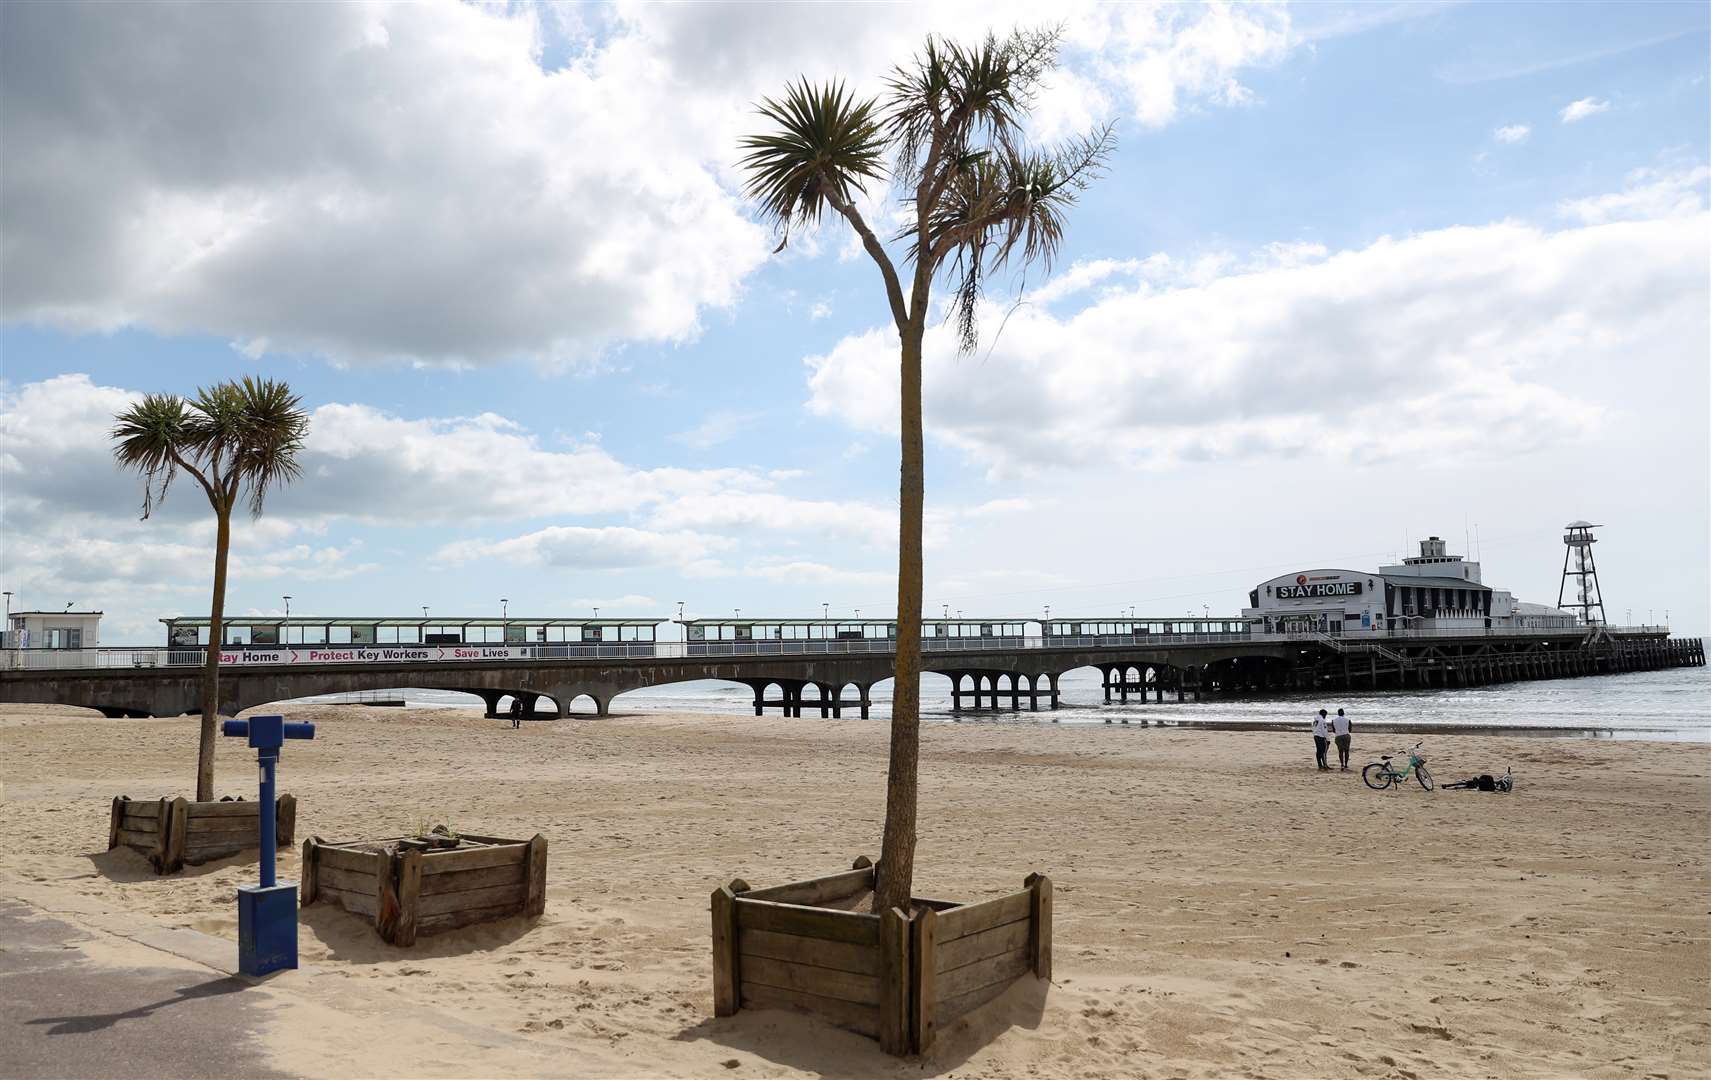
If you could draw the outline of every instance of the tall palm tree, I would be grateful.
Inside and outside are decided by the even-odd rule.
[[[994,273],[1038,265],[1048,271],[1063,241],[1066,212],[1115,149],[1110,125],[1051,148],[1030,147],[1022,130],[1042,79],[1055,66],[1061,28],[989,35],[974,48],[929,36],[922,51],[892,72],[880,97],[858,101],[841,83],[812,86],[804,78],[758,108],[772,130],[743,140],[748,195],[781,233],[781,251],[792,227],[820,221],[828,207],[853,228],[881,275],[888,308],[899,336],[901,457],[896,661],[885,823],[873,910],[909,907],[916,835],[924,474],[921,388],[923,344],[934,283],[948,285],[960,350],[969,353],[978,343],[977,315],[985,284]],[[894,255],[856,206],[857,196],[888,181],[911,222],[888,239],[903,248]]]
[[[151,394],[118,415],[110,433],[117,463],[144,475],[145,489],[142,516],[145,521],[166,496],[178,469],[190,475],[204,491],[217,519],[214,579],[204,683],[196,800],[212,800],[215,729],[219,698],[219,663],[232,511],[244,496],[253,517],[260,518],[268,491],[300,476],[297,454],[303,446],[309,422],[298,397],[285,382],[247,377],[200,389],[194,399]]]

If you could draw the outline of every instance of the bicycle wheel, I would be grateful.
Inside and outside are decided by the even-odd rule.
[[[1421,787],[1427,791],[1434,791],[1434,782],[1424,765],[1416,766],[1416,777]]]
[[[1362,779],[1368,787],[1377,790],[1386,790],[1393,781],[1393,775],[1387,766],[1381,762],[1375,762],[1366,766],[1362,772]]]

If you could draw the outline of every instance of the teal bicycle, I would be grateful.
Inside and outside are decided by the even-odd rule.
[[[1375,790],[1382,790],[1401,785],[1411,773],[1425,791],[1434,791],[1434,782],[1425,765],[1425,758],[1420,753],[1420,742],[1408,752],[1409,759],[1407,767],[1397,770],[1392,764],[1392,755],[1383,755],[1380,761],[1368,764],[1362,771],[1362,778],[1367,786]]]

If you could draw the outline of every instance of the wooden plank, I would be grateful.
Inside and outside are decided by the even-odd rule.
[[[123,811],[128,816],[158,820],[160,812],[159,802],[147,801],[133,801],[121,796]]]
[[[313,836],[304,840],[300,866],[300,906],[306,907],[314,903],[317,897],[317,886],[320,870],[317,852],[317,841]]]
[[[293,844],[296,815],[296,798],[289,793],[278,796],[276,803],[276,842],[281,845]]]
[[[791,883],[744,893],[745,898],[811,906],[823,904],[833,900],[842,899],[872,887],[874,882],[874,871],[870,866],[795,883]]]
[[[421,916],[444,914],[467,909],[511,906],[520,910],[527,898],[526,885],[516,884],[483,889],[469,890],[460,892],[420,896],[419,908]]]
[[[249,817],[254,818],[258,816],[258,803],[244,800],[232,801],[188,802],[192,823],[199,819],[230,817]]]
[[[422,895],[433,895],[505,885],[528,884],[528,867],[521,862],[508,865],[441,874],[423,877]]]
[[[913,948],[911,958],[912,992],[910,1006],[913,1047],[916,1052],[924,1053],[936,1042],[937,1027],[937,998],[936,975],[938,949],[937,932],[941,916],[938,910],[930,909],[917,914],[912,921]]]
[[[1042,874],[1031,874],[1026,882],[1032,894],[1030,954],[1034,973],[1037,977],[1050,980],[1052,972],[1052,884],[1049,878]]]
[[[744,956],[756,956],[822,967],[876,977],[879,972],[879,957],[874,948],[796,935],[756,930],[739,930],[737,934],[737,951]]]
[[[322,885],[365,894],[374,894],[376,885],[374,873],[339,869],[323,864],[318,869],[319,879]]]
[[[880,913],[881,929],[879,949],[880,971],[878,978],[879,1000],[879,1039],[882,1051],[897,1056],[906,1056],[913,1051],[912,1025],[910,1016],[911,988],[910,946],[911,934],[909,920],[895,907]]]
[[[812,995],[745,981],[739,985],[743,1008],[760,1008],[795,1009],[816,1015],[838,1026],[872,1037],[878,1036],[878,1009],[873,1006],[866,1006],[836,999],[816,997]]]
[[[936,966],[936,973],[943,973],[1011,951],[1031,949],[1032,920],[1023,920],[959,938],[939,945]]]
[[[396,856],[383,851],[376,851],[369,856],[375,883],[374,895],[376,910],[375,925],[383,940],[392,943],[400,912],[393,884],[393,863]]]
[[[529,841],[527,859],[527,883],[524,908],[524,914],[532,917],[543,915],[545,906],[548,842],[543,836],[537,834]]]
[[[378,910],[377,898],[374,893],[357,893],[330,887],[323,883],[318,890],[319,899],[338,905],[346,910],[374,918]]]
[[[713,891],[710,902],[715,1016],[720,1017],[735,1015],[739,1007],[737,992],[739,972],[739,959],[737,949],[739,935],[735,907],[735,896],[727,886]]]
[[[120,843],[118,835],[124,815],[125,797],[121,796],[113,799],[110,812],[109,850],[114,849]]]
[[[526,858],[526,847],[521,844],[509,847],[429,852],[425,853],[423,870],[424,878],[443,873],[515,864],[522,865]]]
[[[234,839],[218,838],[207,838],[199,839],[192,836],[181,853],[181,858],[186,862],[198,864],[227,856],[257,849],[259,845],[253,836],[247,842]]]
[[[159,862],[156,868],[159,873],[173,873],[182,868],[185,846],[188,801],[180,798],[170,801],[162,800],[163,819],[166,823],[166,835],[160,849]]]
[[[1032,898],[1030,892],[1022,891],[982,903],[960,907],[939,913],[938,940],[942,943],[961,937],[1027,918],[1030,912]]]
[[[460,834],[460,841],[468,843],[474,843],[491,846],[499,845],[513,847],[526,845],[529,841],[521,838],[506,838],[468,834]]]
[[[737,957],[737,923],[736,894],[726,887],[714,888],[711,908],[713,919],[713,1016],[718,1017],[734,1017],[737,1012],[737,976],[739,961]]]
[[[1031,972],[1032,959],[1026,949],[1021,948],[938,974],[936,980],[938,995],[941,1000],[959,996],[998,982],[1008,983],[1020,975]]]
[[[154,831],[140,831],[128,829],[119,829],[116,834],[113,846],[122,845],[139,850],[145,853],[151,853],[157,851],[159,846],[159,833]]]
[[[409,946],[415,943],[421,906],[422,867],[423,857],[420,851],[405,851],[400,854],[396,863],[399,916],[394,932],[393,943],[400,946]]]
[[[939,1001],[933,1011],[933,1022],[935,1030],[946,1026],[984,1004],[1002,995],[1014,984],[1014,980],[994,983],[959,996]]]
[[[878,977],[863,975],[760,957],[742,957],[742,983],[752,983],[877,1007],[880,998]]]
[[[187,834],[193,839],[200,836],[246,835],[253,838],[259,843],[260,816],[247,819],[230,817],[199,818],[192,814],[187,827]]]
[[[879,919],[876,915],[784,904],[776,902],[749,900],[746,895],[736,898],[737,925],[743,929],[765,930],[868,946],[878,946]]]
[[[375,852],[342,848],[321,844],[318,848],[317,856],[323,868],[349,870],[373,874],[375,870]]]
[[[418,920],[418,934],[436,933],[476,923],[497,921],[519,915],[519,910],[515,905],[466,909],[460,911],[435,915],[421,915]]]

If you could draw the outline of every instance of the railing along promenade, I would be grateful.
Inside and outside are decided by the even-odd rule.
[[[222,652],[222,666],[253,669],[323,664],[404,663],[458,664],[503,662],[664,660],[744,657],[887,656],[895,653],[894,639],[820,640],[774,640],[755,641],[578,643],[350,644],[318,643],[232,648]],[[1399,629],[1331,634],[1322,631],[1176,634],[1012,636],[923,639],[923,652],[934,655],[1009,652],[1016,650],[1133,650],[1179,646],[1242,643],[1326,645],[1334,649],[1373,647],[1383,650],[1383,643],[1477,642],[1482,640],[1579,639],[1587,633],[1587,627],[1499,627],[1495,628]],[[0,670],[95,670],[106,669],[199,668],[206,660],[206,648],[138,646],[83,649],[0,649]],[[1668,626],[1641,625],[1601,628],[1615,637],[1668,637]]]

